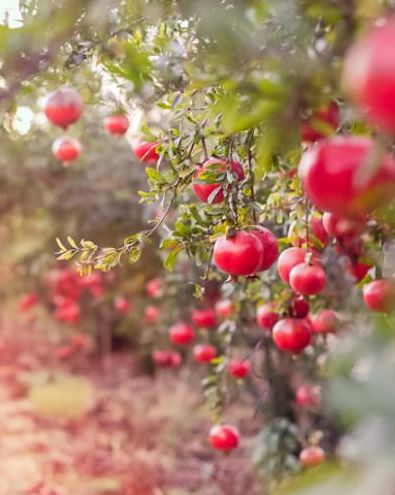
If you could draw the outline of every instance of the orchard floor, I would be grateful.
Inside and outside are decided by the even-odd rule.
[[[250,460],[253,449],[253,433],[255,428],[251,408],[237,406],[237,424],[241,425],[244,433],[242,447],[228,455],[213,452],[207,444],[207,433],[210,426],[209,417],[202,407],[201,393],[189,384],[191,376],[178,377],[170,372],[161,372],[154,378],[141,374],[132,358],[119,355],[114,357],[110,368],[105,374],[93,360],[80,358],[70,364],[56,365],[51,361],[48,347],[30,326],[7,322],[2,324],[0,354],[0,495],[184,495],[188,494],[209,495],[263,495]]]

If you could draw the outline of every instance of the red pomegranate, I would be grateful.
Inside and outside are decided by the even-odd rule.
[[[339,216],[332,213],[326,212],[323,216],[323,225],[327,233],[332,236],[339,239],[352,238],[360,235],[364,231],[366,224],[366,219],[361,217],[357,218],[347,217],[343,216]]]
[[[170,368],[172,367],[176,367],[180,365],[182,360],[181,356],[178,352],[174,351],[164,350],[154,350],[152,353],[152,359],[155,365],[162,367],[166,367]]]
[[[351,259],[350,262],[347,266],[347,268],[349,272],[353,277],[354,278],[356,283],[358,283],[363,280],[373,265],[374,264],[370,262],[360,261],[353,262]]]
[[[82,147],[80,143],[77,139],[69,137],[58,137],[54,142],[52,146],[52,152],[55,158],[60,161],[67,163],[76,160],[80,155]]]
[[[38,298],[37,294],[35,292],[31,292],[26,294],[20,299],[19,304],[19,309],[22,313],[29,310],[33,307],[37,305],[39,301]]]
[[[306,257],[307,252],[304,248],[292,247],[284,250],[279,256],[278,261],[277,267],[280,278],[285,282],[289,283],[289,276],[292,269],[297,265],[304,262]]]
[[[239,181],[244,179],[244,173],[242,165],[238,162],[234,161],[227,162],[226,160],[218,158],[213,158],[204,162],[199,168],[196,174],[196,180],[193,185],[193,190],[196,196],[203,202],[209,202],[212,204],[221,203],[224,198],[224,192],[220,182],[209,183],[199,182],[199,178],[205,173],[209,171],[218,175],[224,175],[228,169],[231,171],[235,179]]]
[[[249,232],[256,236],[261,243],[263,251],[263,255],[262,262],[257,272],[263,271],[269,269],[273,265],[276,260],[278,256],[278,243],[277,239],[273,233],[268,229],[259,225],[257,228]]]
[[[361,175],[368,160],[372,153],[373,141],[368,138],[352,136],[343,136],[323,140],[307,150],[302,158],[299,169],[306,193],[311,201],[317,208],[343,216],[362,215],[384,204],[393,196],[395,189],[395,161],[391,154],[384,155],[375,170],[366,176]]]
[[[225,451],[229,451],[233,449],[238,447],[240,438],[239,432],[237,428],[231,425],[216,425],[211,428],[209,435],[209,440],[212,447],[217,450]]]
[[[160,312],[159,311],[157,307],[152,305],[148,305],[145,309],[144,311],[145,319],[148,323],[154,324],[158,322]]]
[[[306,385],[302,385],[296,390],[295,399],[296,404],[300,407],[307,407],[305,408],[314,407],[318,407],[321,401],[320,392],[320,387],[308,384],[304,384]]]
[[[344,60],[342,81],[345,89],[350,95],[362,113],[371,124],[379,126],[388,132],[393,134],[395,130],[395,55],[393,49],[395,42],[395,17],[390,17],[384,24],[374,28],[358,42],[351,46]]]
[[[370,282],[363,287],[363,295],[364,301],[367,307],[375,311],[388,313],[393,311],[395,306],[395,281],[388,279],[381,279]]]
[[[194,309],[192,312],[192,321],[196,327],[209,329],[214,328],[217,324],[216,315],[213,309],[209,308],[204,309]]]
[[[234,276],[245,276],[255,274],[259,269],[262,263],[263,251],[261,243],[256,236],[246,231],[239,231],[227,236],[223,236],[217,239],[214,246],[213,257],[214,262],[219,269],[224,272]]]
[[[145,284],[145,289],[148,296],[152,298],[157,298],[161,296],[163,291],[162,283],[161,279],[157,278],[154,278],[150,280]]]
[[[316,240],[317,238],[322,245],[322,246],[326,246],[328,242],[329,238],[328,234],[324,227],[323,220],[322,218],[314,217],[313,217],[310,224],[312,233],[315,236]]]
[[[169,330],[169,336],[170,340],[173,344],[180,345],[188,345],[193,341],[195,336],[193,328],[191,326],[184,323],[180,323],[172,326]]]
[[[215,309],[216,315],[222,318],[228,318],[233,312],[233,305],[232,301],[228,299],[218,301],[215,305]]]
[[[323,291],[326,285],[326,277],[325,272],[321,266],[317,264],[301,263],[292,268],[289,277],[289,282],[291,287],[298,293],[304,295],[315,295]]]
[[[322,334],[333,333],[336,331],[339,324],[339,320],[336,312],[330,309],[322,310],[316,315],[312,318],[312,328],[314,333]]]
[[[232,359],[229,363],[228,368],[228,372],[230,376],[241,379],[246,377],[249,374],[251,366],[249,362],[244,360]]]
[[[276,346],[280,349],[289,352],[296,353],[300,352],[309,345],[311,338],[311,333],[312,331],[310,323],[305,319],[299,319],[288,318],[280,320],[276,323],[273,329],[273,340]]]
[[[132,308],[132,304],[123,296],[117,296],[114,302],[114,306],[117,311],[122,314],[129,314]]]
[[[145,164],[149,166],[155,165],[159,159],[159,156],[156,149],[160,144],[159,142],[146,142],[144,141],[137,144],[133,149],[134,153],[139,160]]]
[[[325,460],[325,453],[323,449],[318,446],[310,446],[303,449],[300,453],[299,459],[301,463],[304,467],[309,467],[316,466],[322,464]]]
[[[334,134],[339,123],[339,109],[336,102],[332,101],[330,104],[320,109],[311,117],[304,120],[301,126],[301,131],[302,141],[307,142],[314,142],[325,137],[330,133]],[[319,129],[324,127],[327,132],[324,132]]]
[[[279,319],[279,314],[274,309],[274,305],[270,303],[266,304],[258,307],[257,312],[256,319],[257,323],[262,329],[270,331],[272,329]]]
[[[217,352],[215,348],[211,345],[207,344],[199,344],[201,345],[196,345],[193,350],[193,356],[196,362],[201,363],[209,363],[217,356]]]
[[[103,124],[105,128],[109,134],[118,135],[123,135],[127,132],[129,125],[128,119],[126,115],[119,114],[116,114],[105,117]]]
[[[293,298],[289,306],[289,313],[292,318],[302,319],[307,317],[309,313],[310,307],[308,302],[302,297],[296,297],[294,298]]]
[[[73,88],[60,88],[49,95],[44,106],[44,111],[49,121],[50,121],[55,125],[67,130],[68,126],[78,121],[83,111],[83,104],[80,96]]]

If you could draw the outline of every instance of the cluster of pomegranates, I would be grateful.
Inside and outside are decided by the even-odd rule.
[[[44,108],[44,112],[50,122],[59,127],[65,130],[80,119],[83,111],[83,103],[80,94],[72,88],[64,87],[56,90],[47,97]],[[52,152],[55,158],[61,162],[66,166],[71,162],[79,158],[82,150],[82,146],[79,140],[70,136],[61,136],[55,140],[52,146]],[[140,141],[134,146],[133,150],[137,158],[143,163],[147,165],[154,165],[158,161],[159,156],[156,150],[159,144],[158,142],[152,142]],[[104,118],[103,123],[103,127],[109,134],[121,136],[125,134],[129,127],[129,122],[127,116],[121,113],[115,113]]]

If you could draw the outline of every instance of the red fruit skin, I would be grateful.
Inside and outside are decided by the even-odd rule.
[[[336,215],[332,213],[326,212],[323,216],[323,225],[327,233],[332,236],[338,239],[352,238],[362,234],[365,228],[366,220],[361,218],[353,218],[341,216]]]
[[[304,122],[301,127],[301,131],[302,141],[311,143],[326,137],[327,136],[314,127],[314,121],[320,121],[333,128],[333,134],[338,126],[339,122],[339,108],[336,102],[334,101],[330,103],[330,104],[316,112],[312,117]]]
[[[395,283],[393,280],[385,279],[381,279],[370,282],[363,287],[363,296],[366,306],[370,309],[374,311],[387,313],[392,312],[395,306]]]
[[[393,49],[395,42],[395,17],[389,17],[384,25],[374,28],[363,38],[358,42],[353,44],[346,55],[344,62],[342,78],[343,86],[370,124],[377,125],[391,134],[395,133],[395,55]]]
[[[213,309],[209,308],[205,309],[194,309],[192,312],[192,321],[196,327],[210,329],[216,327],[217,324],[216,315]]]
[[[162,283],[161,279],[157,278],[155,278],[150,280],[146,283],[145,288],[147,295],[152,298],[157,298],[161,296],[162,294]]]
[[[333,333],[336,331],[339,323],[339,320],[337,315],[333,310],[329,309],[324,309],[312,318],[312,328],[314,333],[322,334]]]
[[[25,312],[30,310],[30,309],[38,304],[38,297],[36,293],[32,292],[24,295],[21,299],[19,303],[19,309],[21,312]]]
[[[217,165],[218,169],[218,172],[223,172],[230,166],[231,171],[234,173],[238,181],[243,180],[244,178],[244,172],[242,166],[239,162],[233,161],[227,162],[223,159],[217,158],[212,158],[203,163],[198,170],[195,176],[197,180],[210,166]],[[216,183],[209,184],[207,183],[200,183],[196,181],[192,186],[194,194],[203,202],[207,203],[211,194],[218,188],[218,192],[210,203],[213,204],[221,203],[224,198],[224,192],[220,184]]]
[[[356,283],[358,283],[363,280],[373,265],[361,262],[358,261],[354,263],[350,260],[350,264],[347,267],[347,268],[349,272],[354,278]]]
[[[238,231],[234,236],[227,238],[225,235],[217,239],[214,246],[213,257],[214,262],[219,269],[224,272],[234,276],[248,276],[256,273],[262,263],[263,252],[261,244],[257,237],[250,233],[245,231]]]
[[[303,449],[300,453],[299,459],[301,463],[304,467],[311,467],[316,466],[322,464],[325,460],[325,452],[321,447],[317,446],[310,446]]]
[[[314,236],[320,241],[323,246],[326,246],[328,242],[329,238],[328,234],[324,227],[322,218],[313,217],[311,221],[311,230]]]
[[[176,345],[188,345],[193,341],[195,336],[193,328],[189,325],[183,323],[179,323],[172,326],[169,330],[169,337],[171,342]]]
[[[153,324],[157,323],[160,314],[159,310],[156,306],[150,305],[146,307],[144,311],[145,319],[148,323]]]
[[[228,371],[229,375],[235,378],[241,379],[246,377],[249,374],[251,366],[249,362],[241,360],[240,360],[235,359],[231,360],[228,366]]]
[[[156,150],[160,143],[158,142],[141,142],[135,146],[133,150],[136,156],[140,161],[149,166],[155,165],[159,159],[159,156]]]
[[[225,299],[227,300],[222,300],[218,301],[215,305],[215,309],[216,315],[220,317],[225,319],[232,315],[233,311],[233,304],[231,300]]]
[[[64,129],[68,129],[68,126],[78,121],[83,111],[83,104],[80,96],[73,88],[60,88],[49,95],[44,106],[44,112],[50,122]]]
[[[303,295],[315,295],[323,291],[326,285],[326,276],[322,267],[318,265],[310,265],[307,263],[301,263],[293,268],[290,273],[289,280],[290,286],[297,292]]]
[[[309,345],[311,338],[311,326],[306,319],[298,319],[286,318],[277,322],[273,329],[273,341],[278,348],[284,351],[295,353],[299,353]]]
[[[273,265],[276,260],[278,256],[278,243],[277,239],[272,232],[268,229],[264,227],[259,226],[255,230],[249,231],[258,238],[262,245],[263,253],[263,259],[258,271],[264,271],[268,269]]]
[[[345,216],[362,215],[384,204],[393,196],[395,188],[395,162],[393,157],[389,154],[384,155],[379,165],[369,178],[361,179],[360,172],[372,150],[373,141],[367,138],[352,136],[340,136],[323,140],[307,150],[303,156],[299,168],[299,173],[302,179],[305,191],[312,203],[319,209]]]
[[[209,441],[212,447],[217,450],[224,451],[229,451],[233,449],[238,447],[240,439],[240,435],[238,429],[231,425],[216,425],[211,428],[209,435]]]
[[[304,408],[311,408],[318,407],[321,401],[320,396],[320,391],[319,387],[308,384],[307,385],[303,385],[298,388],[295,395],[295,401],[298,406]]]
[[[52,146],[52,150],[54,157],[58,160],[62,162],[70,162],[76,160],[80,155],[82,147],[78,140],[70,137],[60,137],[54,141]]]
[[[212,346],[207,344],[202,344],[200,345],[196,345],[193,350],[193,356],[195,361],[199,363],[203,363],[204,364],[209,363],[217,356],[217,352],[215,348],[215,347]]]
[[[258,307],[257,312],[256,319],[258,326],[267,331],[271,331],[279,319],[279,314],[273,310],[273,304],[266,304]]]
[[[121,115],[112,115],[105,117],[104,122],[104,126],[109,134],[118,135],[123,135],[127,132],[129,125],[128,119],[125,115]]]
[[[165,350],[156,350],[152,352],[152,359],[155,365],[162,367],[170,368],[177,367],[181,364],[181,356],[178,352]]]
[[[304,299],[300,297],[292,300],[289,307],[289,313],[292,318],[302,319],[307,317],[309,313],[310,307],[308,302]]]
[[[277,267],[279,276],[284,282],[288,283],[291,270],[297,265],[304,262],[306,255],[306,250],[303,248],[293,247],[285,250],[279,255]]]
[[[72,299],[61,296],[55,298],[56,309],[55,310],[54,317],[59,321],[71,324],[75,324],[79,323],[81,315],[81,310],[79,304]]]
[[[126,298],[122,296],[117,296],[114,302],[114,306],[116,310],[120,313],[125,315],[129,314],[132,308],[131,304]]]

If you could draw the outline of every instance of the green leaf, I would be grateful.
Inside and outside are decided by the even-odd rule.
[[[175,263],[179,254],[183,251],[183,247],[178,247],[170,252],[164,261],[164,266],[167,270],[172,271],[173,271]]]

